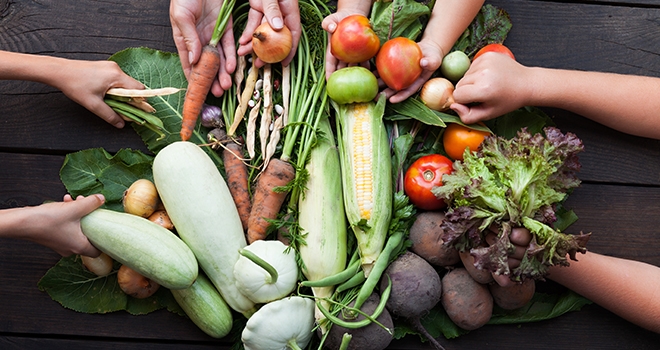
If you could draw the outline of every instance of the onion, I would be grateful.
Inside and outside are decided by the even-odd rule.
[[[288,56],[292,48],[292,35],[288,27],[284,26],[281,30],[277,31],[272,28],[267,21],[258,26],[253,34],[252,43],[252,47],[254,52],[258,58],[267,63],[276,63],[281,61]]]
[[[169,216],[165,210],[156,210],[152,215],[148,217],[148,221],[149,220],[169,230],[173,230],[174,226]]]
[[[122,200],[124,212],[146,218],[150,216],[156,209],[160,201],[154,183],[147,179],[138,179],[124,192]]]
[[[204,106],[201,115],[201,123],[203,127],[212,128],[223,127],[224,123],[222,119],[222,112],[221,108],[217,106],[204,104]]]
[[[429,80],[424,84],[420,92],[420,98],[423,103],[431,109],[438,111],[446,111],[454,101],[453,94],[454,86],[448,79],[437,77]]]
[[[140,299],[146,298],[154,294],[159,289],[160,285],[150,279],[143,276],[134,270],[125,265],[122,265],[117,272],[117,281],[122,291],[128,295]]]
[[[113,259],[105,253],[101,253],[98,257],[94,258],[86,256],[81,255],[82,262],[85,267],[91,272],[99,276],[104,276],[108,275],[112,271],[113,265]]]

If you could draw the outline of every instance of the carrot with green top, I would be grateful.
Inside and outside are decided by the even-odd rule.
[[[199,115],[202,110],[204,102],[208,94],[220,68],[221,58],[217,46],[221,38],[224,33],[234,7],[235,0],[229,0],[222,3],[212,37],[208,45],[204,46],[200,58],[192,67],[190,76],[188,78],[188,86],[183,105],[182,118],[182,122],[180,136],[183,141],[189,140],[193,134]]]

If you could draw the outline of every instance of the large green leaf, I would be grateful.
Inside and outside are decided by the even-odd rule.
[[[143,299],[136,299],[125,294],[119,287],[116,274],[119,264],[115,262],[115,268],[108,276],[100,277],[87,270],[83,265],[79,256],[73,256],[63,258],[42,277],[38,284],[39,289],[48,293],[52,299],[58,302],[65,307],[82,313],[106,313],[124,310],[134,315],[143,315],[162,308],[181,314],[180,308],[172,296],[170,291],[165,288],[161,288],[151,297]]]
[[[74,197],[81,195],[86,196],[98,193],[102,194],[106,197],[105,207],[117,211],[123,211],[121,200],[124,192],[135,180],[142,178],[152,180],[151,164],[154,158],[139,151],[122,149],[113,156],[101,148],[94,148],[72,153],[66,156],[60,172],[60,177],[68,192]]]
[[[153,89],[165,87],[187,88],[187,81],[183,72],[178,55],[148,48],[129,48],[112,55],[109,59],[116,62],[124,72],[144,84],[146,89]],[[150,151],[156,153],[170,143],[181,140],[179,135],[181,127],[183,102],[185,97],[185,89],[175,94],[148,98],[148,102],[156,109],[155,116],[162,120],[165,138],[158,140],[159,135],[145,127],[134,123],[133,127],[143,140]],[[199,144],[207,143],[206,136],[209,130],[201,126],[199,120],[190,141]],[[220,156],[209,147],[204,147],[204,149],[219,167],[222,163]]]

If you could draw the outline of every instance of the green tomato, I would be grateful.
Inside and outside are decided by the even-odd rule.
[[[373,100],[378,93],[378,81],[374,74],[366,68],[359,66],[341,68],[332,73],[327,82],[327,94],[332,100],[339,104],[366,102]]]
[[[464,52],[460,51],[453,51],[444,57],[442,61],[440,69],[443,76],[453,82],[460,80],[470,67],[470,59]]]

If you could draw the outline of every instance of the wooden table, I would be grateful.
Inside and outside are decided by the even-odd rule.
[[[2,239],[0,243],[0,349],[53,348],[195,349],[228,348],[228,342],[209,338],[188,320],[166,311],[158,311],[145,316],[132,316],[123,312],[100,315],[81,314],[63,308],[37,289],[37,281],[61,258],[55,252],[30,242]],[[562,110],[548,110],[562,130],[575,132],[585,143],[580,176],[584,183],[570,197],[567,206],[575,210],[580,219],[570,230],[594,232],[588,247],[593,251],[660,265],[660,141],[628,136]],[[509,12],[514,26],[506,42],[521,63],[528,65],[660,76],[660,4],[654,0],[610,0],[571,2],[519,0],[488,0]],[[66,191],[59,178],[59,171],[66,153],[100,146],[113,153],[122,148],[147,149],[131,127],[119,131],[48,86],[19,81],[2,81],[0,87],[0,209],[39,204],[46,200],[60,200]],[[128,47],[144,46],[174,52],[167,1],[0,0],[0,49],[88,60],[99,60]],[[582,310],[545,322],[505,326],[487,326],[457,339],[443,342],[448,349],[473,349],[478,347],[520,349],[654,349],[660,347],[660,335],[646,331],[625,321],[596,305],[589,305]],[[413,337],[391,343],[393,349],[430,348]]]

